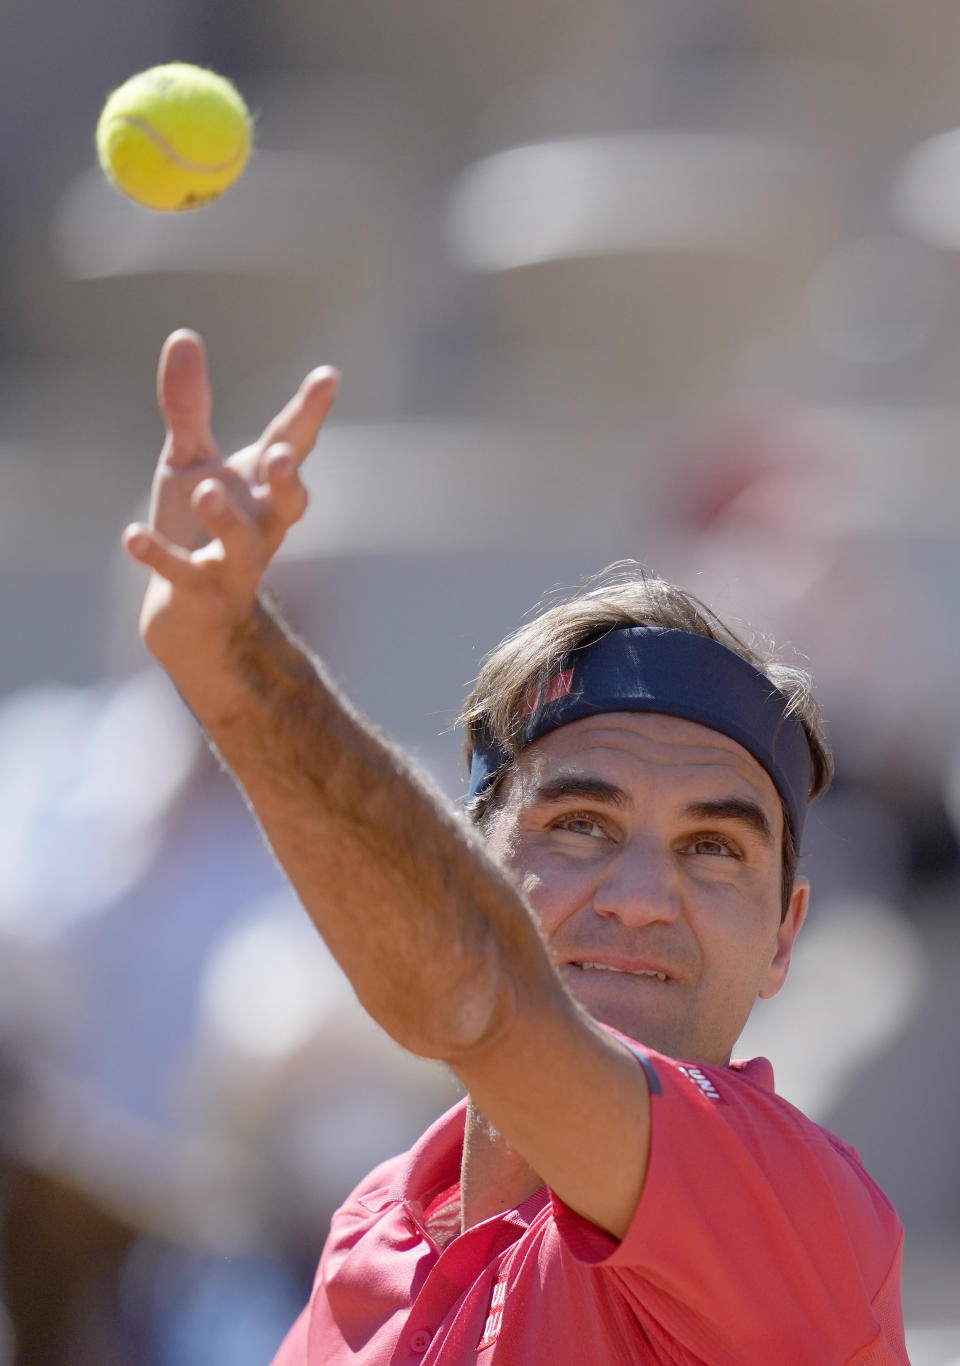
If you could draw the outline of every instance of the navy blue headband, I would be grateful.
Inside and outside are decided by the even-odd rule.
[[[524,703],[528,714],[518,741],[518,748],[571,721],[606,712],[629,711],[662,713],[694,721],[731,737],[752,755],[769,774],[781,796],[798,849],[811,785],[811,752],[803,725],[795,715],[786,715],[787,700],[768,678],[729,648],[707,637],[669,628],[637,626],[613,630],[569,656],[542,688],[534,689]],[[510,756],[483,726],[474,729],[469,796],[480,794]]]

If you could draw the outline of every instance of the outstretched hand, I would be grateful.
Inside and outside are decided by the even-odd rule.
[[[175,672],[177,652],[196,648],[197,640],[231,631],[251,612],[262,576],[289,529],[303,515],[309,498],[298,473],[335,398],[340,375],[329,366],[311,371],[289,403],[273,418],[257,441],[224,460],[211,433],[211,395],[203,343],[197,334],[183,329],[169,336],[160,354],[157,395],[166,425],[166,436],[153,481],[149,523],[128,526],[123,541],[130,556],[153,571],[141,614],[141,633],[149,649]]]

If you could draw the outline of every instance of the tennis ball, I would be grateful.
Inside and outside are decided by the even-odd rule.
[[[106,176],[117,188],[142,205],[158,210],[171,211],[195,208],[219,196],[242,174],[251,149],[251,118],[241,95],[229,80],[209,70],[179,61],[151,68],[130,78],[108,97],[96,129],[96,144],[99,161]]]

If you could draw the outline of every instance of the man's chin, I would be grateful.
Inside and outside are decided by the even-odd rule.
[[[687,1032],[667,1016],[678,1004],[667,994],[680,989],[677,983],[663,982],[653,978],[578,968],[571,964],[561,966],[561,977],[574,998],[594,1019],[615,1029],[629,1038],[667,1056],[679,1058],[692,1056],[685,1036]]]
[[[632,974],[581,968],[570,962],[559,967],[562,980],[572,996],[593,1018],[612,1027],[632,1040],[676,1060],[724,1065],[729,1063],[732,1046],[742,1029],[745,1018],[733,1034],[729,1032],[735,1022],[725,1019],[719,1028],[711,1028],[698,1006],[701,1002],[697,990],[682,982]]]

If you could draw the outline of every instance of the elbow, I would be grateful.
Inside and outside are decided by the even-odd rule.
[[[395,1023],[383,1021],[388,1031],[398,1043],[416,1055],[455,1066],[459,1061],[482,1053],[496,1044],[516,1014],[516,997],[511,977],[498,968],[487,972],[472,972],[468,979],[446,983],[443,991],[421,993],[419,1007],[412,1013],[407,1005]]]
[[[511,979],[505,974],[499,974],[497,981],[489,984],[486,990],[463,992],[449,1019],[440,1059],[451,1066],[493,1048],[508,1030],[516,1014],[516,996]]]

